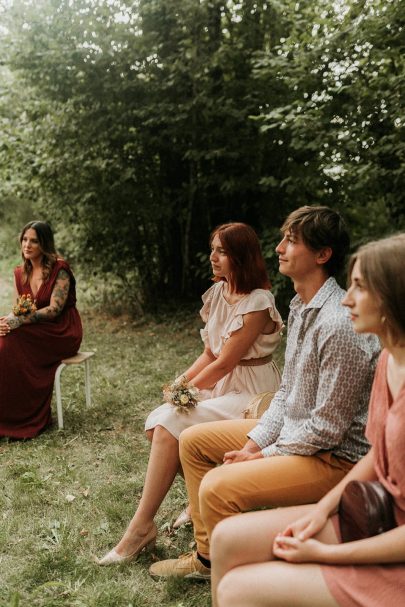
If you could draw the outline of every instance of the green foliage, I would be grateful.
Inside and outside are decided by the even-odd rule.
[[[263,181],[285,199],[292,197],[296,203],[303,204],[308,200],[325,203],[342,209],[352,227],[355,244],[405,226],[405,208],[402,194],[405,184],[403,98],[405,85],[403,77],[404,61],[403,11],[399,2],[385,1],[346,3],[344,14],[336,3],[322,2],[317,5],[312,23],[306,22],[306,33],[297,33],[298,25],[280,45],[275,56],[258,52],[256,62],[256,76],[259,82],[267,82],[276,74],[281,86],[285,86],[284,105],[271,106],[254,118],[260,123],[263,137],[272,137],[288,149],[288,167],[283,167],[279,177],[272,175]]]
[[[268,252],[277,242],[269,239],[288,212],[302,204],[324,203],[343,211],[349,221],[356,243],[404,227],[404,144],[401,102],[404,92],[403,12],[399,1],[383,0],[298,2],[290,0],[271,2],[200,0],[154,0],[122,1],[12,0],[2,14],[5,29],[0,32],[0,48],[4,62],[0,74],[0,213],[7,219],[4,209],[26,209],[49,218],[57,229],[60,246],[98,279],[113,276],[122,286],[133,309],[173,297],[193,296],[206,285],[207,264],[204,258],[209,231],[220,222],[233,219],[251,222],[263,237]],[[269,254],[271,274],[278,268]]]

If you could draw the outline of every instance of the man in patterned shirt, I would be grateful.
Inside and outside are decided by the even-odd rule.
[[[364,435],[369,397],[379,346],[377,337],[354,334],[348,314],[341,304],[345,291],[339,287],[333,276],[341,270],[349,245],[349,238],[340,215],[326,207],[305,206],[291,213],[281,228],[283,237],[277,248],[280,272],[292,279],[296,293],[290,305],[285,362],[281,385],[269,408],[260,420],[237,420],[206,423],[193,426],[180,435],[180,454],[189,497],[197,551],[181,557],[153,564],[150,569],[151,575],[199,578],[210,578],[209,539],[216,524],[225,517],[262,507],[278,507],[316,502],[336,484],[367,451],[369,447]]]

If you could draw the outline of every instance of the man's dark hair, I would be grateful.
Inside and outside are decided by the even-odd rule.
[[[293,234],[299,235],[306,246],[315,251],[328,247],[332,248],[332,254],[329,260],[325,264],[325,268],[330,276],[335,276],[343,269],[346,256],[349,250],[350,244],[350,238],[343,219],[339,213],[325,206],[303,206],[292,212],[287,218],[281,228],[282,234],[288,230]]]

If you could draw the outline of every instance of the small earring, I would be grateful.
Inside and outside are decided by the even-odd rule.
[[[386,321],[386,318],[383,314],[381,317],[381,322],[383,325]]]

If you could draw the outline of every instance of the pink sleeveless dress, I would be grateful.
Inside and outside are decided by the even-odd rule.
[[[370,400],[370,411],[366,434],[375,451],[375,468],[378,479],[393,496],[396,521],[399,526],[405,523],[405,385],[393,401],[386,381],[388,353],[385,349],[381,354],[377,368]],[[331,566],[323,565],[321,569],[330,591],[341,607],[405,607],[405,563],[393,564],[351,566],[343,565]]]

